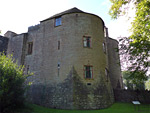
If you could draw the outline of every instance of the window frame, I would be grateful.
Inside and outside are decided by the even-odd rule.
[[[91,65],[84,65],[83,72],[84,70],[84,74],[83,75],[85,79],[93,79],[93,66]],[[91,73],[90,77],[87,77],[86,73],[87,73],[86,67],[90,67],[90,72],[88,73]]]
[[[92,48],[92,43],[91,36],[83,36],[83,47],[86,48]]]
[[[55,27],[63,25],[62,24],[62,17],[60,16],[61,17],[56,17],[55,20]]]

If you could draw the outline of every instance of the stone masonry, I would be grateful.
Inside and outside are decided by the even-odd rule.
[[[6,54],[8,43],[8,38],[1,36],[0,37],[0,52],[5,52]]]
[[[76,8],[72,8],[72,9],[62,12],[42,21],[41,21],[39,25],[29,27],[27,33],[19,34],[14,33],[10,31],[4,35],[9,38],[9,41],[7,50],[7,54],[12,54],[13,52],[13,57],[18,61],[18,65],[25,65],[25,73],[33,72],[35,75],[28,78],[28,82],[32,82],[31,88],[27,91],[28,99],[33,103],[52,108],[65,109],[99,109],[109,107],[114,101],[114,97],[113,88],[122,88],[122,84],[121,73],[119,62],[119,55],[115,50],[118,46],[117,41],[108,37],[108,31],[104,24],[104,22],[101,18],[96,15],[84,12]]]

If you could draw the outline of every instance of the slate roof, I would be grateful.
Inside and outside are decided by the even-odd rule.
[[[71,9],[65,11],[52,16],[46,19],[41,21],[41,22],[51,19],[61,16],[66,14],[73,13],[86,13],[84,12],[83,11],[78,9],[78,8],[75,7]]]

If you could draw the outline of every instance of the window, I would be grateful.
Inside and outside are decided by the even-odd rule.
[[[60,50],[60,41],[58,41],[58,50]]]
[[[29,42],[28,45],[28,55],[32,54],[33,42]]]
[[[91,66],[86,65],[85,67],[84,65],[84,75],[86,79],[92,79],[93,77],[93,67]]]
[[[89,48],[91,47],[91,37],[87,36],[84,36],[83,39],[83,46]]]
[[[60,69],[60,62],[58,62],[58,66],[57,64],[58,69]]]
[[[57,65],[58,71],[58,77],[60,74],[60,63],[59,61]]]
[[[106,52],[106,46],[104,42],[103,44],[103,50],[105,54]]]
[[[108,69],[106,67],[105,70],[106,80],[108,83]]]
[[[27,74],[29,74],[29,65],[27,65]]]
[[[56,19],[55,17],[55,26],[60,26],[61,24],[61,17],[57,17]]]

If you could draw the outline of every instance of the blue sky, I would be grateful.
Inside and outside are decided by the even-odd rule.
[[[111,20],[111,18],[108,12],[111,5],[112,4],[108,1],[110,0],[58,0],[60,1],[56,0],[3,0],[1,1],[0,14],[0,29],[2,32],[1,36],[2,35],[7,31],[9,30],[15,32],[19,34],[22,33],[27,32],[28,27],[39,23],[39,21],[43,20],[57,13],[67,10],[71,8],[76,7],[83,11],[95,14],[99,16],[104,20],[106,27],[108,27],[109,31],[109,36],[116,39],[117,37],[122,36],[128,36],[129,34],[128,30],[128,26],[130,26],[130,22],[124,17],[122,17],[117,20]]]

